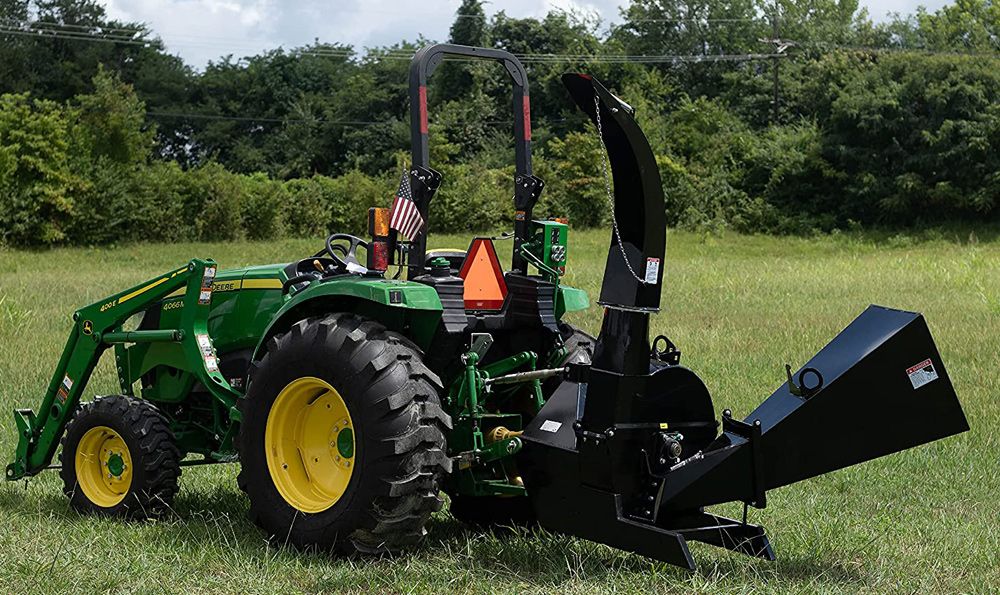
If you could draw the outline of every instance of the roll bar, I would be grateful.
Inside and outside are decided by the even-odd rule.
[[[411,135],[411,159],[414,166],[429,167],[427,92],[426,88],[428,79],[446,56],[459,56],[501,62],[513,82],[512,97],[512,110],[514,117],[515,147],[515,167],[518,175],[532,175],[530,144],[531,140],[530,109],[527,75],[523,66],[518,59],[507,51],[450,44],[436,44],[422,48],[416,52],[410,66],[409,80]]]
[[[429,220],[429,203],[441,177],[430,168],[427,96],[427,80],[447,55],[500,62],[512,81],[512,111],[514,119],[515,153],[514,198],[515,205],[514,238],[512,269],[527,273],[527,265],[520,253],[520,246],[526,239],[533,208],[539,197],[544,183],[532,174],[530,108],[527,75],[523,65],[513,54],[502,50],[450,44],[434,44],[416,51],[410,66],[409,83],[411,134],[411,156],[412,164],[410,176],[414,199],[425,222]],[[413,240],[409,260],[409,278],[423,273],[427,234],[421,233]]]

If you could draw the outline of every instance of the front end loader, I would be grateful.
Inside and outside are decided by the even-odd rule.
[[[316,253],[289,263],[224,270],[201,258],[73,313],[72,333],[38,411],[15,410],[18,444],[6,479],[28,478],[48,468],[60,445],[63,488],[77,510],[113,516],[146,517],[167,513],[184,466],[239,462],[238,486],[249,496],[251,519],[276,542],[343,553],[397,552],[419,541],[446,492],[455,518],[479,526],[534,524],[694,569],[687,543],[693,539],[766,559],[775,557],[764,530],[747,522],[747,507],[763,508],[771,489],[968,430],[968,425],[925,321],[917,314],[872,306],[799,370],[785,369],[787,381],[743,421],[724,410],[719,421],[706,383],[680,363],[680,350],[665,336],[649,338],[649,318],[658,310],[664,274],[666,220],[662,185],[652,152],[628,105],[587,74],[567,74],[562,80],[575,103],[593,121],[603,142],[611,231],[601,295],[602,325],[597,339],[564,322],[565,314],[590,307],[587,293],[561,283],[569,261],[569,229],[564,219],[536,217],[533,211],[545,185],[532,171],[528,75],[517,58],[502,50],[436,44],[417,51],[410,68],[412,155],[392,209],[371,209],[368,239],[335,232]],[[426,231],[433,196],[444,180],[429,164],[427,83],[445,57],[496,61],[511,81],[514,145],[512,233],[472,239],[467,250],[426,250]],[[112,348],[121,394],[80,401],[102,353]],[[743,519],[726,519],[705,509],[723,502],[743,502]],[[510,270],[503,270],[496,244],[510,241]]]

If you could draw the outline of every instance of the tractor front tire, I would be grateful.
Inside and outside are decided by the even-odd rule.
[[[345,554],[397,552],[420,541],[431,513],[441,508],[439,482],[452,466],[446,450],[445,433],[452,423],[439,404],[440,379],[423,364],[420,350],[406,338],[364,318],[342,313],[302,320],[268,342],[265,354],[254,364],[246,397],[240,400],[242,420],[237,441],[241,464],[238,484],[250,499],[250,518],[276,543]]]
[[[181,455],[167,421],[161,412],[150,402],[126,396],[105,396],[81,405],[68,425],[62,441],[61,464],[61,477],[64,483],[64,492],[70,499],[71,506],[81,512],[133,519],[161,516],[168,511],[178,488]]]

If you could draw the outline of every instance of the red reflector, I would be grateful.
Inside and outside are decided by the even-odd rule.
[[[498,310],[502,308],[507,294],[507,289],[502,270],[492,240],[485,238],[476,238],[469,250],[459,275],[464,279],[464,302],[466,310]]]
[[[530,101],[528,95],[523,95],[523,104],[522,104],[524,124],[524,141],[530,141],[532,136],[531,133],[530,108]]]
[[[388,256],[389,254],[387,241],[375,241],[371,242],[372,256],[371,268],[378,271],[385,271],[388,267]]]

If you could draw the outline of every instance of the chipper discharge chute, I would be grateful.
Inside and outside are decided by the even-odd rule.
[[[659,308],[665,228],[663,195],[653,155],[628,106],[587,75],[565,75],[564,81],[577,104],[597,125],[607,150],[614,179],[614,222],[600,302],[606,309],[592,364],[570,364],[567,377],[525,429],[518,462],[538,521],[546,527],[693,569],[695,565],[686,541],[700,541],[770,560],[775,558],[763,528],[705,512],[705,506],[734,501],[763,509],[768,490],[967,430],[968,425],[940,356],[921,314],[871,306],[805,365],[763,403],[741,422],[724,410],[720,433],[710,394],[696,374],[680,365],[680,353],[665,336],[648,341],[649,316]]]

